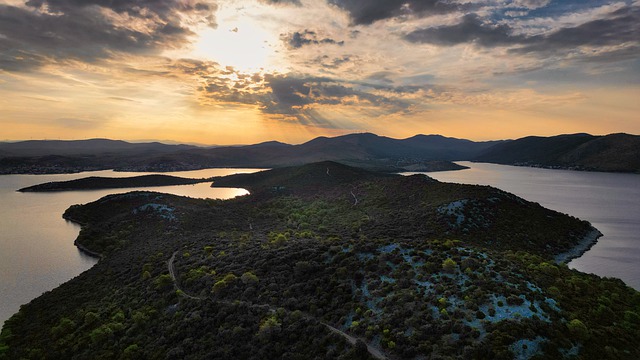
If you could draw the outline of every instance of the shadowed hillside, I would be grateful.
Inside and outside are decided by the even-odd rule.
[[[587,134],[575,134],[550,137],[527,137],[516,140],[495,145],[474,159],[474,161],[498,163],[502,164],[574,169],[581,170],[623,172],[640,172],[640,136],[625,134],[612,134],[604,136],[594,136]]]

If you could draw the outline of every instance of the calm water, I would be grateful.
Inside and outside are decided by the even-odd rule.
[[[427,173],[438,181],[472,184],[491,185],[547,207],[588,221],[604,234],[592,248],[581,257],[570,262],[569,267],[585,272],[608,277],[617,277],[633,288],[640,290],[640,175],[632,174],[585,172],[531,168],[480,163],[460,162],[458,163],[472,168],[467,170]]]
[[[149,190],[199,198],[230,198],[245,194],[247,190],[239,189],[211,188],[209,182],[193,185],[127,189],[64,192],[54,193],[18,193],[17,189],[45,182],[70,180],[90,176],[121,177],[143,175],[139,173],[123,173],[108,171],[100,171],[77,174],[53,175],[0,175],[0,325],[13,314],[19,310],[19,306],[67,281],[93,266],[97,260],[80,252],[73,244],[79,232],[80,227],[61,218],[63,213],[71,205],[91,202],[109,194],[122,193],[134,190]],[[198,178],[257,171],[253,169],[209,169],[205,170],[173,173],[169,175]]]

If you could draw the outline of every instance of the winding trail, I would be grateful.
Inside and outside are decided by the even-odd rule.
[[[358,340],[362,340],[366,344],[368,352],[375,358],[383,360],[388,358],[378,349],[370,345],[360,338],[354,337],[328,324],[323,322],[320,323],[331,331],[341,336],[347,340],[350,344],[354,346]]]
[[[174,265],[175,257],[178,252],[179,251],[175,251],[172,255],[170,259],[168,261],[168,269],[171,277],[173,281],[174,287],[176,290],[180,291],[182,295],[188,298],[196,300],[204,300],[205,298],[206,297],[202,297],[194,296],[186,292],[182,289],[180,287],[178,283],[178,281],[175,275],[175,269]]]
[[[358,339],[364,342],[370,355],[379,360],[385,360],[389,358],[379,349],[370,345],[364,339],[352,336],[339,329],[319,320],[319,319],[306,313],[303,313],[306,318],[315,320],[326,327],[330,331],[341,336],[354,347]],[[179,291],[181,295],[187,298],[200,301],[206,299],[206,297],[201,297],[192,295],[180,288],[176,275],[175,266],[174,267],[175,258],[179,251],[175,251],[167,262],[168,270],[174,285],[174,288]],[[240,302],[253,306],[257,306],[264,307],[264,305],[249,303],[242,301]],[[275,307],[267,304],[269,311],[274,312],[277,310]],[[232,301],[222,301],[231,305]],[[236,301],[232,302],[236,304]]]

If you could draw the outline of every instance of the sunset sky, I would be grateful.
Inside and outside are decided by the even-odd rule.
[[[331,136],[365,131],[401,139],[420,133],[483,140],[582,132],[601,134],[620,132],[640,134],[640,1],[558,0],[271,0],[0,0],[0,140],[107,138],[129,140],[162,140],[206,144],[245,144],[271,140],[299,143],[320,135]]]

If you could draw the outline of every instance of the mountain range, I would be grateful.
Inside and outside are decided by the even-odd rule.
[[[583,134],[562,135],[550,137],[527,137],[515,140],[505,140],[478,142],[435,135],[418,135],[404,139],[395,139],[368,133],[359,133],[335,137],[319,137],[299,145],[293,145],[274,141],[242,146],[200,147],[189,145],[168,145],[156,142],[148,143],[130,143],[116,140],[98,139],[75,141],[28,141],[12,143],[0,143],[0,173],[55,173],[110,169],[125,171],[174,171],[221,167],[275,167],[290,166],[326,160],[339,161],[350,165],[391,172],[452,170],[465,168],[450,162],[465,160],[504,164],[600,171],[640,172],[640,136],[621,134],[598,136]]]

